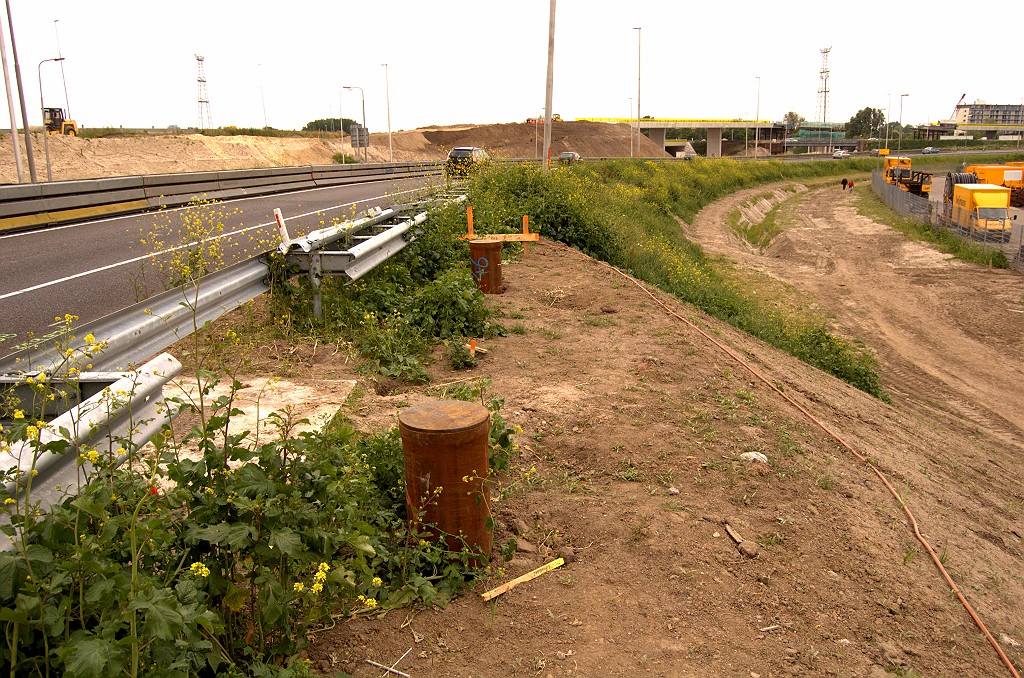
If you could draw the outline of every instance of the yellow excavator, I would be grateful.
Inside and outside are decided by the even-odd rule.
[[[60,108],[44,108],[44,125],[48,134],[52,135],[57,134],[77,136],[78,132],[78,128],[75,121],[66,119],[64,110]]]

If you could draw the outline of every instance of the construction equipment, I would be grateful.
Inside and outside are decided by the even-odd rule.
[[[974,164],[965,166],[960,174],[971,174],[977,178],[973,181],[957,181],[957,183],[986,183],[1010,188],[1010,206],[1017,207],[1024,207],[1024,162],[1011,162],[1003,164]]]
[[[949,195],[951,199],[945,203],[944,215],[963,235],[987,241],[1009,242],[1012,231],[1012,225],[1008,210],[1010,194],[1009,188],[992,184],[978,183],[950,184],[955,175],[951,174],[947,176],[947,189],[944,195]]]
[[[909,193],[923,197],[930,193],[933,175],[929,173],[918,171],[912,169],[912,160],[908,157],[884,156],[884,177],[887,182]]]
[[[44,116],[44,125],[47,133],[51,135],[58,134],[73,136],[77,136],[78,132],[78,128],[75,121],[66,119],[64,110],[60,108],[43,108]]]

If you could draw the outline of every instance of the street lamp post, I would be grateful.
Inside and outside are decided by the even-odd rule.
[[[385,68],[386,84],[387,119],[389,146],[389,162],[393,163],[394,161],[393,155],[392,136],[390,114],[389,82],[388,71],[388,64],[386,63],[381,65]]]
[[[28,121],[27,104],[23,86],[19,60],[14,31],[10,0],[5,0],[11,44],[11,50],[13,57],[13,62],[22,118],[24,124],[25,146],[31,182],[36,184],[37,178],[31,135]]]
[[[908,92],[900,95],[900,107],[899,124],[900,128],[899,130],[898,147],[897,156],[900,156],[902,138],[903,134],[902,116],[903,104],[903,98],[909,96]]]
[[[369,135],[366,128],[365,98],[365,96],[363,88],[358,86],[343,86],[344,89],[348,90],[359,89],[361,94],[362,102],[362,120],[363,134]],[[363,146],[364,150],[364,162],[367,162],[366,146]]]
[[[68,119],[72,119],[66,81],[66,76],[64,70],[63,63],[61,60],[61,71],[64,91],[65,95],[66,115]],[[58,57],[63,58],[61,50],[58,27],[57,26],[59,19],[54,19],[54,25],[58,55]]]
[[[638,49],[638,58],[637,113],[637,134],[636,157],[640,158],[640,122],[641,118],[640,107],[641,79],[641,43],[642,27],[633,27],[637,31]]]
[[[12,147],[18,180],[18,183],[22,183],[24,179],[23,167],[21,158],[20,143],[18,128],[10,82],[10,76],[8,66],[6,45],[2,28],[0,26],[0,62],[2,62],[2,67],[7,98],[11,131]]]
[[[43,132],[47,178],[47,182],[52,181],[50,158],[48,146],[48,140],[49,132],[46,127],[45,120],[46,120],[45,107],[43,96],[43,90],[41,76],[41,67],[43,63],[50,62],[61,62],[64,60],[62,56],[57,58],[45,59],[39,62],[37,69],[40,93],[40,104],[41,114],[43,118]]]

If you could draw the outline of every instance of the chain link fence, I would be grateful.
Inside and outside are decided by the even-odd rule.
[[[929,200],[929,198],[912,194],[888,183],[880,171],[876,170],[872,172],[872,189],[885,204],[903,217],[930,224],[935,231],[947,230],[962,238],[986,247],[1003,250],[1011,267],[1024,271],[1024,224],[1018,219],[1012,222],[1012,232],[984,231],[973,230],[954,221],[946,212],[942,202]],[[945,177],[940,177],[932,187],[932,191],[943,191]]]

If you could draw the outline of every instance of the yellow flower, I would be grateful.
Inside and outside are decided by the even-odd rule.
[[[294,591],[297,592],[302,592],[304,588],[304,584],[301,582],[296,582],[293,586]]]
[[[8,505],[15,504],[16,500],[10,497],[9,497],[4,500],[4,504]]]
[[[88,452],[87,455],[89,462],[95,464],[98,460],[100,455],[97,450],[93,449]]]
[[[24,411],[20,409],[16,409],[13,414],[13,418],[16,419],[24,419],[25,417]]]
[[[30,376],[26,378],[26,383],[29,384],[33,384],[35,380],[34,379],[32,376]]]
[[[85,342],[91,344],[95,342],[95,337],[91,332],[84,337]]]
[[[319,582],[317,582],[312,585],[311,590],[313,593],[318,594],[323,591],[323,585]]]
[[[375,598],[366,598],[363,602],[366,607],[371,609],[377,607],[378,604]]]
[[[378,577],[374,577],[372,581],[373,585],[377,587],[379,587],[383,584],[382,579]]]
[[[193,575],[205,578],[209,576],[210,572],[209,568],[202,563],[197,562],[190,565],[190,570]]]
[[[321,562],[318,567],[318,572],[325,572],[329,571],[330,568],[329,564],[325,562]]]
[[[25,428],[27,438],[34,440],[38,440],[39,434],[39,430],[36,426],[30,425]]]

